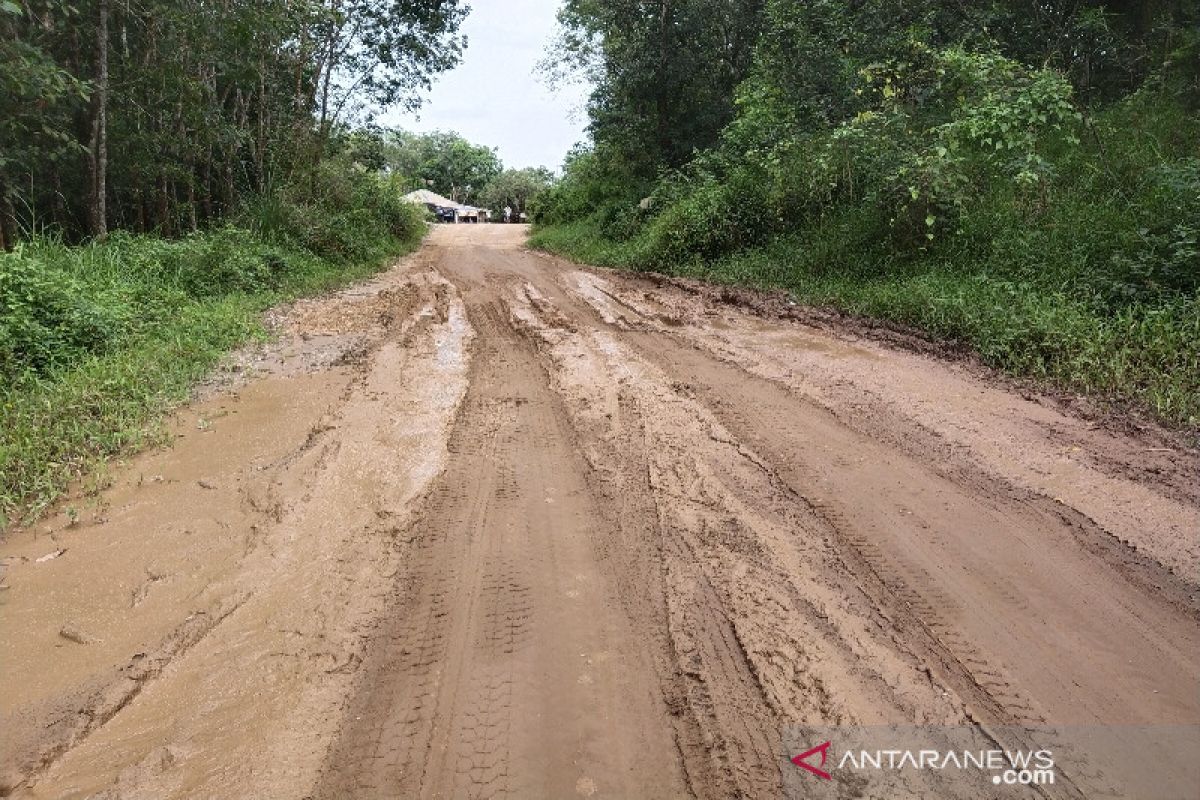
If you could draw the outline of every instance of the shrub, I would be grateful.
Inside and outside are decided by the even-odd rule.
[[[35,253],[22,248],[10,253],[0,253],[0,377],[11,379],[26,370],[42,372],[88,352],[101,352],[122,328],[120,315],[89,297],[72,277],[53,268]]]
[[[419,239],[426,227],[423,208],[402,201],[403,192],[399,181],[372,173],[338,159],[330,159],[307,174],[300,176],[277,192],[251,203],[242,216],[242,223],[269,241],[303,248],[320,257],[342,262],[360,261],[378,257],[396,242],[410,242]]]

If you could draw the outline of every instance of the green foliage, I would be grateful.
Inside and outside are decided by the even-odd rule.
[[[1118,306],[1131,301],[1150,301],[1197,293],[1200,289],[1200,158],[1186,158],[1179,161],[1163,163],[1146,176],[1142,188],[1146,205],[1159,209],[1155,217],[1143,216],[1144,224],[1125,236],[1124,246],[1114,252],[1107,263],[1100,265],[1097,276],[1098,290],[1111,305]]]
[[[412,109],[420,106],[418,90],[428,87],[433,76],[457,65],[466,41],[456,34],[469,9],[461,6],[459,0],[423,0],[419,2],[395,2],[376,0],[339,0],[304,8],[311,16],[311,30],[306,32],[325,46],[317,62],[323,72],[319,89],[321,122],[325,122],[333,108],[338,110],[355,101],[368,102],[383,108],[399,105]]]
[[[386,237],[406,241],[417,239],[424,230],[424,218],[419,209],[402,200],[403,184],[399,177],[386,177],[340,159],[331,159],[301,178],[250,204],[239,221],[269,241],[301,247],[323,258],[341,262],[352,262],[377,257],[380,244]]]
[[[632,205],[651,191],[653,183],[647,180],[631,182],[622,167],[616,163],[618,156],[610,146],[600,144],[593,147],[576,147],[567,155],[564,165],[565,176],[541,196],[534,215],[535,220],[545,223],[564,223],[589,217],[600,211],[611,209],[616,210]]]
[[[493,178],[484,188],[480,194],[479,201],[492,210],[494,214],[502,216],[504,207],[511,208],[514,214],[526,212],[537,203],[542,194],[554,184],[554,175],[545,168],[508,169]]]
[[[228,348],[260,332],[257,312],[282,299],[331,287],[372,272],[394,255],[416,246],[427,229],[417,210],[402,202],[390,181],[363,173],[326,178],[325,193],[296,189],[254,206],[272,211],[272,223],[255,225],[257,231],[228,227],[175,240],[118,233],[101,243],[72,247],[41,237],[0,256],[0,516],[35,511],[105,456],[128,452],[155,437],[157,416],[180,399]],[[310,229],[289,227],[310,213],[327,213],[351,227],[352,244],[339,240],[325,252],[316,252],[303,246]],[[290,204],[301,200],[309,204],[302,209]]]
[[[969,53],[958,49],[932,53],[919,48],[922,64],[889,65],[883,79],[865,70],[890,132],[904,131],[896,137],[895,167],[883,176],[880,198],[888,209],[894,226],[906,241],[931,240],[948,225],[954,225],[973,199],[1000,183],[1031,198],[1042,195],[1054,172],[1048,153],[1078,143],[1076,127],[1080,117],[1072,104],[1071,87],[1062,77],[1046,69],[1030,69],[996,54]],[[856,141],[870,145],[870,138],[859,136]],[[869,111],[847,125],[855,126]],[[836,140],[842,128],[832,133]]]
[[[1124,3],[1045,4],[1016,0],[978,4],[826,0],[803,3],[768,2],[754,67],[734,94],[736,113],[715,144],[678,169],[663,160],[654,186],[619,187],[622,153],[603,142],[568,162],[565,175],[539,207],[534,244],[588,261],[790,289],[798,300],[904,323],[968,345],[995,367],[1146,407],[1176,425],[1200,426],[1200,117],[1197,113],[1200,41],[1194,4],[1160,4],[1153,11]]]
[[[499,157],[492,148],[472,144],[456,133],[440,131],[426,134],[417,134],[397,130],[387,132],[383,144],[383,157],[392,174],[400,176],[408,189],[427,188],[455,201],[468,204],[477,201],[485,187],[500,175],[503,168]]]
[[[628,186],[653,180],[661,167],[681,167],[698,150],[712,145],[733,115],[733,90],[749,71],[762,17],[764,0],[610,0],[565,0],[559,14],[560,34],[544,67],[552,82],[567,79],[572,72],[582,75],[594,86],[589,106],[593,141],[606,151],[610,169],[620,173]]]
[[[60,158],[71,151],[71,139],[64,129],[70,105],[87,97],[87,84],[69,74],[38,48],[25,42],[0,38],[0,98],[0,170],[11,171],[32,157]]]
[[[25,0],[0,4],[0,250],[24,235],[49,228],[72,242],[110,228],[174,235],[220,225],[255,196],[269,194],[354,143],[345,128],[389,107],[415,108],[433,76],[457,64],[466,43],[457,32],[468,10],[460,0],[393,2],[389,0],[260,0],[218,3],[182,3],[165,0],[101,4],[95,0]],[[97,187],[104,173],[107,226],[99,226]]]
[[[45,371],[89,352],[101,351],[125,326],[123,315],[103,303],[104,298],[89,297],[74,276],[48,269],[41,255],[21,248],[12,253],[0,254],[0,377],[10,379],[27,369]]]

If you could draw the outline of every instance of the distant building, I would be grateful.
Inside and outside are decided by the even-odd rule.
[[[462,204],[426,189],[420,189],[409,193],[403,197],[405,201],[426,206],[440,222],[454,223],[461,222],[474,222],[486,221],[490,215],[488,210]]]

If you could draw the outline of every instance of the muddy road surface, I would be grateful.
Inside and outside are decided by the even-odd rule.
[[[720,291],[578,267],[525,249],[520,226],[439,226],[421,251],[367,284],[275,312],[276,341],[245,351],[171,422],[175,444],[114,466],[99,486],[85,486],[38,525],[6,532],[0,554],[0,794],[32,798],[356,798],[1195,797],[1200,779],[1200,463],[1195,452],[1151,431],[1118,434],[992,380],[977,369],[886,346],[841,329],[728,303]],[[788,759],[827,740],[836,760],[860,731],[894,731],[890,746],[1053,751],[1054,783],[1010,787],[988,770],[839,770],[831,782]]]

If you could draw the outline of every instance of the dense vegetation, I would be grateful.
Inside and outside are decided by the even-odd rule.
[[[504,208],[510,208],[515,219],[537,204],[542,195],[552,186],[555,180],[554,173],[543,167],[520,169],[507,169],[498,174],[485,188],[480,197],[480,202],[499,216]]]
[[[397,130],[364,129],[354,133],[351,150],[356,160],[369,167],[401,178],[408,189],[427,188],[457,202],[489,208],[498,215],[507,206],[517,214],[525,211],[554,181],[554,174],[544,167],[506,169],[494,149],[470,142],[455,132],[414,133]]]
[[[428,188],[457,202],[468,204],[476,203],[483,189],[504,170],[498,154],[492,148],[472,143],[454,132],[412,133],[396,130],[373,132],[371,137],[378,142],[379,166],[391,174],[404,176],[413,188]]]
[[[399,3],[382,0],[334,0],[297,4],[287,0],[179,3],[163,0],[0,0],[0,519],[36,510],[110,454],[128,451],[155,434],[154,422],[224,351],[258,331],[257,311],[282,298],[326,288],[368,273],[418,242],[426,229],[423,212],[401,200],[407,181],[370,161],[369,112],[392,106],[413,106],[433,75],[457,63],[464,42],[456,34],[466,10],[457,0]]]
[[[1200,14],[1191,0],[1146,2],[1007,0],[968,4],[921,0],[746,1],[732,18],[713,13],[707,1],[600,3],[567,2],[556,64],[572,64],[597,80],[591,114],[594,145],[569,157],[565,178],[538,203],[535,243],[585,260],[788,289],[800,301],[914,325],[934,335],[967,343],[992,365],[1090,394],[1133,402],[1176,424],[1200,426]],[[709,94],[677,96],[692,84],[705,84]]]
[[[52,226],[74,241],[87,232],[101,237],[111,228],[172,234],[196,229],[236,211],[247,197],[272,193],[320,163],[338,131],[369,108],[415,104],[431,76],[457,63],[463,43],[456,30],[466,12],[457,0],[399,3],[382,0],[324,0],[299,4],[288,0],[249,0],[181,3],[170,0],[5,0],[0,3],[0,246],[19,235]]]

